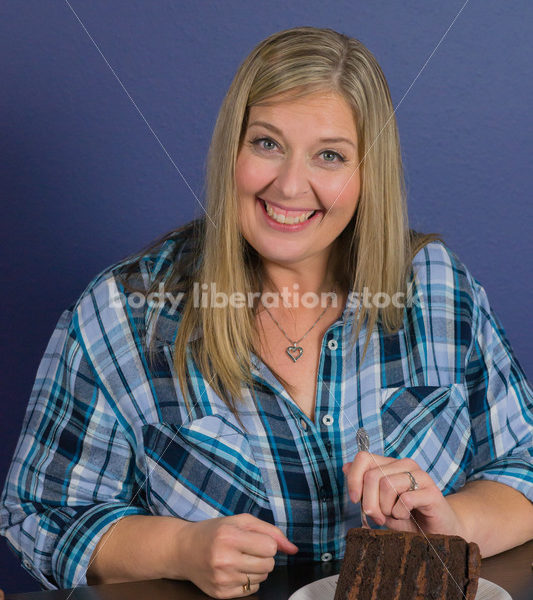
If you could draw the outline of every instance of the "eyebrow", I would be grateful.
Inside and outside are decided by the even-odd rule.
[[[269,123],[264,121],[254,121],[248,125],[249,128],[253,126],[262,126],[272,131],[278,135],[282,137],[284,136],[280,129]],[[347,138],[343,137],[329,137],[327,138],[320,138],[319,142],[326,143],[336,143],[343,142],[347,143],[356,149],[354,142]]]

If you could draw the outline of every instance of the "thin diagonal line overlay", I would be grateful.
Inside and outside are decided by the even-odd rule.
[[[327,215],[334,205],[353,176],[358,170],[364,160],[389,122],[395,114],[398,109],[429,62],[459,16],[470,0],[466,0],[465,2],[445,32],[410,85],[378,134],[370,146],[366,151],[362,159],[361,159],[335,199],[333,203],[329,208],[323,218],[318,225],[320,226]]]
[[[65,1],[96,48],[136,109],[187,186],[210,220],[212,220],[181,172],[159,139],[118,76],[115,72],[82,22],[68,1]],[[337,196],[333,204],[328,210],[324,218],[329,212],[344,189],[361,164],[368,153],[413,86],[416,81],[429,62],[459,16],[470,0],[466,0],[448,28],[439,41],[413,81],[407,90],[372,144],[368,149],[365,155]],[[426,539],[426,540],[435,553],[454,582],[461,591],[463,593],[459,585],[455,580],[431,543],[412,515],[412,519]],[[382,467],[377,462],[373,454],[369,454],[376,465],[382,472],[383,476],[388,480],[393,490],[397,491],[390,482],[389,478],[384,472]],[[156,466],[163,457],[166,450],[183,425],[176,431],[161,454],[161,456],[152,469]],[[319,375],[320,380],[326,387],[334,401],[338,406],[338,402],[332,393],[329,387]],[[67,599],[69,600],[75,590],[79,585],[81,577],[79,577]],[[139,489],[129,502],[128,507],[132,505],[141,488]],[[118,522],[118,519],[111,527],[111,535]],[[352,426],[355,432],[357,427],[347,418],[349,424]],[[90,558],[89,568],[96,556],[96,554]],[[397,494],[404,507],[407,508],[403,502],[400,495]],[[151,471],[145,476],[145,482],[151,473]],[[193,404],[196,406],[202,398],[202,397]]]
[[[369,454],[374,463],[380,470],[382,474],[396,494],[403,507],[410,513],[410,517],[426,540],[429,545],[440,561],[450,577],[466,600],[466,597],[460,585],[455,579],[438,553],[429,539],[405,504],[401,496],[391,482],[389,476],[385,474],[383,468],[376,460],[374,454],[369,452]],[[321,373],[317,373],[318,377],[325,387],[336,405],[341,409],[340,404],[332,393],[330,388],[319,374]],[[353,427],[353,431],[356,432],[358,428],[352,422],[346,414],[346,420],[348,421],[349,425]],[[361,506],[362,504],[362,497],[360,502]],[[362,512],[362,506],[359,508]]]
[[[138,487],[137,491],[133,496],[121,515],[109,528],[109,535],[98,550],[92,554],[86,571],[79,576],[67,598],[69,600],[74,592],[80,586],[80,580],[84,577],[96,558],[96,557],[105,546],[113,533],[118,523],[126,511],[133,503],[136,498],[153,471],[159,464],[163,457],[166,451],[177,435],[187,422],[185,419],[184,421],[174,433],[163,450],[158,460],[156,461],[151,469],[147,470],[147,473],[142,482]],[[212,377],[207,384],[205,390],[201,393],[200,397],[191,407],[186,416],[190,417],[193,410],[199,403],[202,399],[208,387],[214,378]]]
[[[79,17],[72,7],[68,0],[64,0],[78,21],[116,79],[141,117],[176,170],[200,206],[215,228],[216,226],[184,176],[147,120],[142,112],[139,108],[115,71],[111,66],[95,41],[88,31]]]

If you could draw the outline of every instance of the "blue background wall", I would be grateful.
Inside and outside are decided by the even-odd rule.
[[[6,1],[0,4],[0,192],[2,200],[3,288],[0,418],[0,479],[4,481],[41,356],[59,316],[99,271],[165,232],[203,213],[170,159],[169,155],[197,195],[201,196],[205,159],[217,111],[237,67],[256,43],[273,32],[298,25],[330,27],[360,39],[375,54],[388,79],[396,107],[462,7],[464,0],[310,1],[218,2],[70,0],[70,4],[56,0]],[[530,99],[533,93],[530,72],[532,3],[528,1],[471,0],[460,14],[397,110],[408,183],[411,226],[422,231],[439,231],[488,291],[489,299],[502,320],[519,361],[531,379],[533,351],[530,315],[532,285],[531,246],[532,201],[527,139],[531,139]],[[10,591],[38,590],[38,585],[22,570],[2,539],[0,543],[0,586]],[[113,68],[162,144],[156,139],[109,68]],[[87,31],[98,46],[109,66],[88,36]]]

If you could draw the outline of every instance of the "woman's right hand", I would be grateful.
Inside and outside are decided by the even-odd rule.
[[[187,579],[191,581],[205,593],[217,599],[232,598],[249,595],[258,591],[260,582],[264,582],[274,567],[274,555],[279,551],[289,554],[298,553],[298,548],[288,540],[278,527],[257,518],[249,514],[240,514],[233,516],[209,519],[197,522],[189,522],[180,529],[177,541],[175,566],[177,571],[176,579]],[[247,584],[247,575],[250,581],[250,591],[243,591],[243,585]]]

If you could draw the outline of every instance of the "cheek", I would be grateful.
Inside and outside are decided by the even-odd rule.
[[[263,159],[259,157],[244,152],[237,160],[235,170],[235,177],[237,189],[241,195],[254,195],[259,194],[277,177],[277,168],[275,162]]]
[[[251,167],[249,159],[241,158],[237,160],[235,167],[235,182],[237,194],[238,218],[239,227],[242,234],[249,243],[250,241],[250,235],[253,231],[255,218],[255,196],[258,188],[254,178],[254,173]],[[254,200],[253,204],[251,201],[252,197]]]
[[[332,214],[337,213],[348,211],[354,212],[360,192],[360,181],[357,172],[349,179],[351,172],[348,176],[333,182],[329,182],[326,188],[323,188],[323,201],[327,209],[331,209]]]
[[[247,194],[254,190],[261,177],[261,171],[252,157],[244,155],[237,160],[235,172],[236,185],[239,191],[243,194]]]
[[[240,196],[245,193],[246,181],[246,169],[245,160],[239,156],[236,162],[235,167],[235,182],[237,190],[238,195]]]

